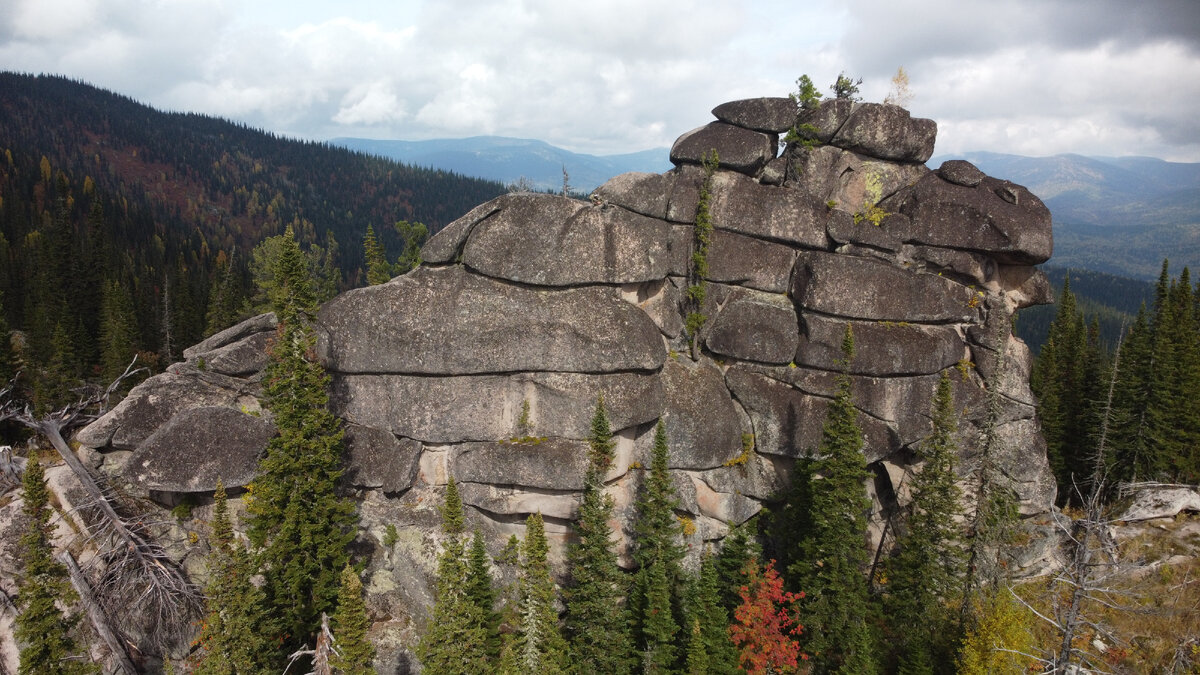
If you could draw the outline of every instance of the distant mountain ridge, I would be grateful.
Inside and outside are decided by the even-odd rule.
[[[478,136],[461,139],[437,139],[420,141],[382,140],[343,137],[330,140],[331,144],[417,166],[442,170],[512,184],[523,178],[536,190],[560,190],[562,185],[564,167],[568,174],[570,186],[580,192],[589,192],[616,175],[632,171],[660,173],[672,169],[668,148],[656,148],[633,153],[600,156],[573,152],[539,140],[491,136]]]

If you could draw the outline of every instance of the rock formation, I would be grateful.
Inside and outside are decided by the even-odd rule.
[[[388,283],[347,292],[324,305],[318,316],[319,356],[333,378],[332,406],[347,426],[348,481],[361,499],[361,550],[370,557],[368,592],[373,613],[386,627],[382,653],[412,642],[413,621],[430,601],[441,487],[452,474],[461,483],[470,523],[483,529],[495,554],[530,512],[541,511],[559,556],[581,489],[589,421],[598,395],[603,395],[617,433],[617,464],[606,479],[627,535],[635,492],[657,420],[665,420],[682,513],[697,525],[687,542],[693,553],[752,516],[786,488],[792,460],[815,449],[834,389],[844,326],[852,326],[859,354],[849,366],[871,469],[877,526],[894,506],[916,445],[930,432],[930,402],[940,373],[950,372],[961,417],[962,476],[975,467],[989,388],[999,392],[997,457],[1027,516],[1050,511],[1055,490],[1028,385],[1030,352],[1011,332],[1011,315],[1021,307],[1051,301],[1049,284],[1033,266],[1051,256],[1051,215],[1039,199],[1020,186],[986,176],[967,162],[952,161],[928,170],[937,125],[894,106],[831,99],[799,119],[817,130],[814,147],[794,142],[779,153],[779,137],[797,121],[791,100],[766,98],[725,103],[713,111],[718,121],[682,135],[671,150],[672,172],[618,175],[584,201],[546,194],[513,193],[479,206],[434,236],[424,248],[421,267]],[[264,314],[187,349],[186,360],[140,385],[116,409],[77,435],[104,469],[166,503],[185,493],[208,496],[220,475],[228,486],[246,482],[272,428],[255,397],[274,318]],[[714,232],[709,250],[703,325],[695,336],[684,331],[698,203],[707,183]],[[710,177],[700,163],[715,148],[720,163]],[[386,551],[383,542],[388,524],[400,535]],[[530,429],[518,424],[527,403]]]

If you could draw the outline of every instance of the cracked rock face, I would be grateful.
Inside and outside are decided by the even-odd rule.
[[[848,369],[875,482],[892,481],[891,489],[874,489],[876,518],[894,500],[919,444],[931,431],[928,409],[940,374],[950,374],[960,417],[962,474],[977,465],[989,391],[998,392],[996,464],[1012,480],[1024,514],[1048,512],[1055,493],[1028,385],[1029,353],[1010,330],[1014,310],[1050,300],[1045,277],[1031,266],[1050,257],[1050,213],[1030,192],[959,161],[928,170],[937,125],[892,106],[833,100],[803,114],[821,144],[776,149],[798,113],[787,98],[734,101],[713,111],[718,121],[682,135],[670,153],[676,168],[663,174],[628,174],[611,179],[586,202],[548,195],[510,194],[478,206],[427,242],[421,268],[384,284],[350,291],[328,302],[317,315],[318,356],[332,376],[331,406],[347,425],[347,482],[362,500],[362,544],[370,554],[371,596],[381,615],[420,617],[439,541],[437,507],[449,476],[462,482],[469,527],[479,527],[495,555],[531,512],[542,511],[559,561],[581,491],[589,425],[597,397],[603,395],[615,434],[616,463],[607,478],[620,550],[627,551],[633,507],[657,421],[666,423],[682,512],[697,525],[687,541],[694,554],[784,492],[794,459],[814,451],[841,366],[840,339],[850,325],[858,352]],[[188,360],[139,385],[120,406],[78,434],[78,441],[127,460],[126,474],[151,491],[209,491],[212,476],[243,483],[271,427],[255,398],[275,318],[265,314],[217,335],[185,353]],[[694,337],[684,330],[701,189],[707,180],[712,220],[704,325]],[[720,164],[709,178],[699,163],[714,148]],[[388,524],[400,537],[388,548],[381,541]]]

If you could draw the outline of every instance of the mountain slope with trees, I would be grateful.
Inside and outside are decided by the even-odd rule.
[[[27,372],[26,386],[39,389],[42,400],[55,400],[71,380],[119,372],[135,352],[143,353],[143,362],[165,366],[185,347],[240,318],[252,288],[249,269],[252,247],[290,226],[304,247],[317,252],[333,291],[363,284],[363,234],[373,224],[380,247],[394,259],[408,244],[396,223],[424,223],[433,233],[479,203],[504,192],[498,183],[412,167],[318,143],[290,140],[208,116],[157,111],[128,98],[60,77],[0,73],[0,316],[18,339],[0,346],[0,363],[16,348],[19,367]]]

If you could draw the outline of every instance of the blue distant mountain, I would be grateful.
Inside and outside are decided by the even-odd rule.
[[[452,171],[463,175],[489,179],[512,185],[523,178],[537,190],[559,190],[562,185],[564,166],[568,174],[570,184],[577,192],[589,192],[616,175],[631,171],[659,173],[670,169],[669,149],[661,148],[626,154],[599,156],[572,152],[538,140],[487,136],[479,136],[463,139],[440,139],[420,141],[378,140],[355,138],[334,138],[331,144],[395,160],[411,165]]]

